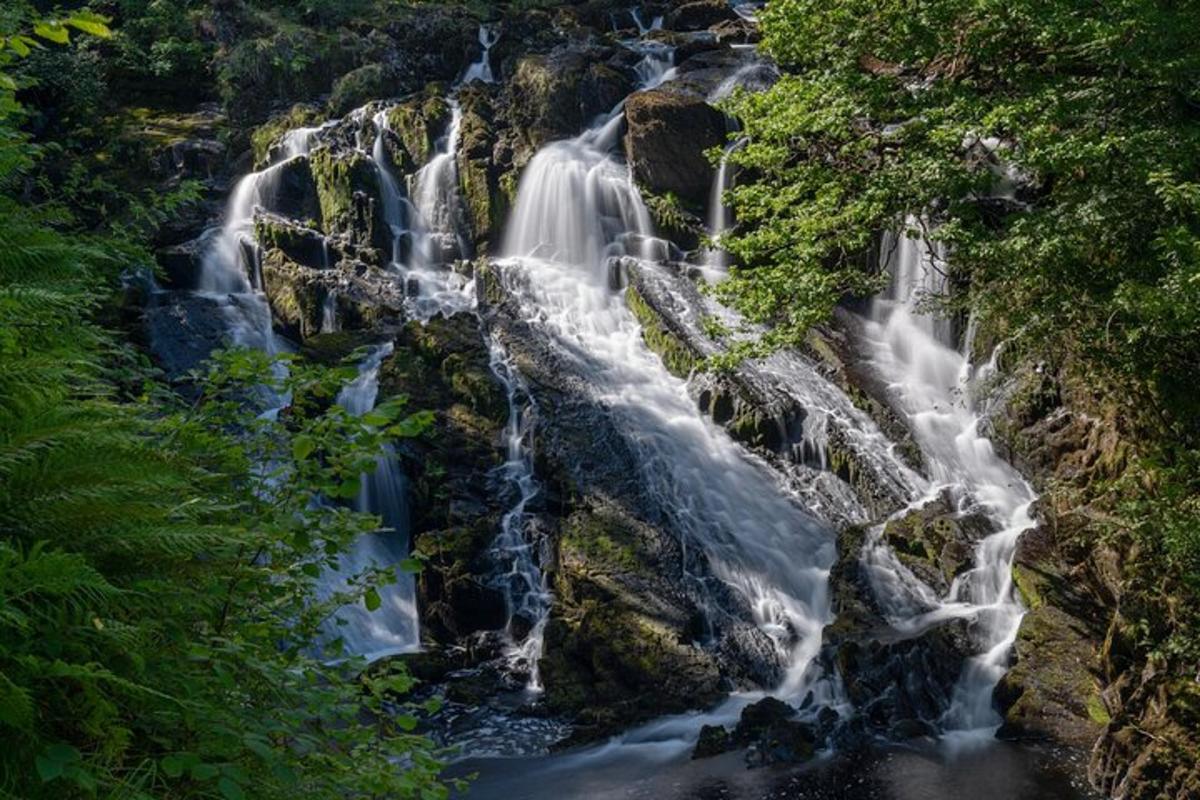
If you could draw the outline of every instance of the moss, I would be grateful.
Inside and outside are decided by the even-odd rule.
[[[1014,583],[1019,591],[1022,600],[1028,609],[1033,610],[1041,608],[1044,604],[1044,600],[1039,590],[1039,580],[1036,574],[1018,565],[1014,564],[1012,571]]]
[[[367,64],[351,71],[342,76],[335,81],[328,105],[331,115],[342,116],[374,100],[388,97],[392,93],[395,82],[393,74],[381,64]]]
[[[401,166],[409,172],[428,162],[440,137],[445,133],[451,119],[451,109],[441,95],[431,93],[394,106],[387,111],[388,125],[403,144],[409,163]]]
[[[641,324],[643,337],[648,347],[660,356],[668,370],[677,377],[686,378],[694,371],[698,364],[698,359],[686,344],[664,324],[660,316],[633,285],[626,290],[626,301],[627,305]]]
[[[287,132],[296,128],[313,126],[322,121],[322,115],[315,106],[300,103],[291,107],[288,111],[274,117],[256,128],[251,135],[250,140],[255,165],[258,169],[267,164],[271,148],[278,143]]]
[[[322,333],[311,337],[304,341],[301,351],[307,360],[327,366],[339,365],[359,348],[368,344],[376,338],[372,333],[365,331],[339,331],[330,333]]]
[[[1111,721],[1111,717],[1102,699],[1098,693],[1094,692],[1087,698],[1086,707],[1089,718],[1098,724],[1102,725],[1106,725]]]
[[[361,241],[370,241],[376,225],[373,215],[364,218],[363,210],[356,201],[355,194],[361,192],[371,199],[378,196],[378,179],[376,171],[366,155],[357,151],[336,155],[327,147],[315,149],[309,156],[310,167],[315,181],[324,228],[327,234],[350,232]]]
[[[638,551],[640,543],[636,532],[612,513],[582,511],[574,514],[564,524],[560,545],[564,558],[584,561],[589,569],[622,573],[651,573],[650,567]]]

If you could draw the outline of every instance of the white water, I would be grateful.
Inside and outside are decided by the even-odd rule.
[[[961,353],[954,345],[950,321],[927,308],[928,297],[946,294],[946,251],[922,238],[889,235],[883,243],[885,266],[892,278],[890,289],[873,303],[864,334],[873,366],[886,381],[897,406],[905,413],[914,436],[923,453],[935,493],[947,488],[961,509],[978,506],[999,530],[977,543],[973,567],[955,579],[946,597],[940,597],[903,567],[877,536],[863,553],[878,596],[899,629],[919,630],[950,618],[973,619],[972,631],[980,652],[969,660],[954,691],[953,703],[941,722],[948,731],[972,731],[989,738],[1001,721],[991,705],[992,690],[1007,668],[1009,653],[1024,611],[1012,588],[1011,566],[1019,535],[1034,525],[1029,509],[1036,495],[1024,479],[996,453],[990,441],[979,433],[979,416],[970,396],[975,373],[967,356],[969,340]]]
[[[320,578],[317,589],[318,597],[325,599],[340,591],[346,591],[358,575],[369,570],[386,570],[395,581],[378,586],[381,606],[370,612],[361,602],[340,607],[323,628],[327,641],[341,637],[345,653],[373,660],[385,655],[419,650],[419,625],[413,576],[397,567],[409,554],[409,515],[407,482],[389,446],[378,458],[374,473],[362,476],[362,488],[354,503],[355,510],[378,515],[382,522],[381,530],[360,536],[339,556],[338,569],[327,569]],[[394,346],[389,342],[374,348],[361,365],[358,376],[343,388],[336,401],[350,413],[360,417],[375,407],[379,386],[378,379],[381,362],[391,354]]]
[[[684,381],[673,377],[642,342],[641,331],[609,274],[609,256],[645,254],[655,240],[648,213],[626,170],[609,158],[604,147],[611,146],[611,120],[573,140],[548,145],[534,158],[522,178],[503,250],[513,258],[500,264],[511,286],[517,287],[526,318],[560,347],[564,356],[587,377],[597,404],[611,410],[639,457],[643,478],[663,510],[671,516],[684,548],[702,551],[713,574],[741,597],[758,625],[773,641],[786,673],[779,693],[792,697],[814,688],[821,703],[833,701],[831,685],[809,672],[821,643],[821,629],[832,620],[826,588],[835,553],[832,532],[806,514],[772,475],[697,409]],[[705,577],[688,576],[701,586]]]
[[[708,208],[707,229],[713,245],[705,250],[703,258],[706,279],[712,282],[719,280],[726,274],[729,264],[729,254],[720,247],[721,237],[727,233],[732,223],[732,214],[725,201],[725,193],[733,187],[733,171],[729,162],[730,155],[745,144],[746,139],[739,139],[727,145],[722,156],[710,193]]]
[[[528,529],[527,506],[541,491],[534,473],[533,435],[536,422],[536,406],[500,343],[493,336],[489,340],[490,366],[493,373],[505,388],[508,406],[508,420],[504,432],[506,459],[500,470],[506,491],[513,496],[513,504],[502,519],[499,533],[491,548],[491,554],[498,566],[497,582],[505,595],[507,606],[506,636],[509,642],[508,657],[514,668],[529,675],[526,687],[534,691],[542,691],[539,664],[543,649],[544,634],[553,599],[540,565],[542,560]],[[529,630],[523,637],[517,632],[515,624],[519,618]]]
[[[450,315],[475,308],[473,281],[449,269],[449,260],[470,255],[458,186],[457,151],[462,114],[457,102],[451,100],[452,122],[430,161],[410,180],[414,200],[410,202],[389,165],[383,138],[389,126],[386,108],[374,116],[376,133],[371,157],[381,178],[382,206],[385,220],[394,236],[390,268],[398,274],[408,290],[408,310],[415,319],[426,321],[439,314]]]
[[[481,81],[489,84],[494,83],[496,79],[490,61],[490,51],[499,40],[501,31],[492,26],[484,24],[479,27],[479,42],[482,48],[480,59],[468,66],[459,82],[464,85],[476,81]]]

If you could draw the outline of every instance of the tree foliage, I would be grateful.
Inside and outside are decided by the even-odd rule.
[[[1169,621],[1151,612],[1160,597],[1193,590],[1200,580],[1200,473],[1195,456],[1200,444],[1200,396],[1193,387],[1200,360],[1200,54],[1192,41],[1200,22],[1200,6],[1191,1],[979,0],[774,0],[763,13],[764,47],[781,65],[784,77],[769,92],[736,96],[730,104],[750,141],[732,156],[749,177],[730,195],[741,226],[725,244],[742,262],[718,292],[755,320],[774,325],[767,344],[794,343],[847,296],[864,296],[879,287],[874,249],[881,231],[901,229],[913,218],[928,221],[924,233],[949,245],[952,294],[941,299],[950,311],[973,314],[985,341],[1008,340],[1010,353],[1038,353],[1070,367],[1077,381],[1119,412],[1124,432],[1136,443],[1138,464],[1123,479],[1103,488],[1121,543],[1138,542],[1127,602],[1142,604],[1159,643],[1172,636],[1170,647],[1200,650],[1182,614]]]
[[[352,366],[323,370],[250,352],[220,353],[209,368],[192,376],[193,393],[187,403],[159,381],[138,356],[96,322],[134,248],[111,237],[75,232],[61,204],[35,205],[16,199],[41,154],[16,127],[21,117],[11,89],[0,89],[0,592],[0,796],[19,798],[364,798],[445,797],[435,750],[401,699],[413,682],[400,665],[371,671],[343,656],[326,620],[340,603],[372,603],[379,586],[394,578],[390,570],[366,570],[325,602],[316,601],[315,581],[357,535],[388,535],[373,516],[350,511],[339,499],[351,496],[387,441],[425,434],[429,414],[407,415],[399,398],[360,419],[335,403],[338,388],[355,372]],[[48,42],[62,41],[62,26],[48,28]],[[262,415],[265,397],[281,410]]]

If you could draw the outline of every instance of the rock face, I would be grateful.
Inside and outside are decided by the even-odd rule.
[[[813,726],[794,720],[798,711],[786,703],[775,698],[768,697],[744,708],[733,732],[718,726],[703,726],[693,755],[693,759],[702,759],[740,748],[746,748],[746,764],[751,767],[804,762],[812,757],[819,740],[819,734]]]
[[[606,63],[616,54],[611,49],[573,46],[559,47],[546,55],[528,55],[517,61],[508,89],[510,113],[514,127],[522,132],[528,144],[535,149],[552,140],[574,136],[596,116],[612,109],[633,89],[629,73]]]
[[[668,88],[661,88],[633,94],[626,103],[627,131],[624,142],[626,158],[637,181],[655,193],[671,193],[702,207],[712,184],[713,168],[705,152],[726,143],[727,127],[724,115],[711,106],[701,97]]]
[[[950,705],[951,694],[966,658],[976,650],[966,620],[952,621],[921,630],[903,633],[890,629],[861,563],[861,553],[868,531],[852,527],[841,532],[838,545],[839,559],[830,576],[830,588],[837,620],[825,630],[825,657],[835,663],[845,683],[846,694],[856,709],[856,716],[839,731],[843,746],[858,746],[863,730],[896,738],[909,738],[934,731],[931,725]],[[906,524],[901,530],[916,527]]]
[[[908,499],[895,471],[889,471],[849,444],[852,439],[842,427],[844,421],[834,416],[826,423],[822,454],[813,452],[817,444],[806,440],[804,422],[809,412],[796,395],[816,367],[805,359],[770,363],[749,359],[717,372],[701,369],[708,358],[723,354],[727,347],[706,323],[713,319],[714,309],[686,276],[687,265],[649,265],[628,261],[621,264],[628,281],[625,301],[641,324],[644,340],[674,375],[686,379],[699,408],[728,430],[732,437],[767,456],[786,470],[791,465],[811,469],[814,465],[837,476],[873,516],[883,517],[903,507]],[[817,491],[832,490],[840,494],[842,486],[817,485]],[[801,359],[800,354],[788,354],[787,359]],[[790,371],[778,372],[785,365]]]
[[[671,30],[682,31],[693,31],[702,30],[726,21],[730,21],[738,19],[732,10],[730,4],[724,0],[696,0],[679,5],[669,12],[666,19],[666,27]]]

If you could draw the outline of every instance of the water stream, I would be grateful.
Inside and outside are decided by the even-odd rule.
[[[1018,472],[997,454],[990,441],[979,433],[979,415],[972,398],[976,372],[969,358],[970,338],[957,348],[950,319],[930,308],[930,301],[947,294],[947,253],[938,243],[904,234],[888,234],[883,241],[883,266],[892,279],[888,290],[873,302],[864,329],[864,341],[873,366],[888,383],[888,390],[905,416],[923,455],[933,486],[932,493],[948,490],[960,510],[980,509],[997,530],[976,544],[973,567],[955,578],[946,596],[940,597],[900,564],[877,536],[870,541],[863,558],[871,569],[877,597],[891,616],[894,627],[914,631],[954,618],[969,618],[980,651],[969,660],[954,691],[953,702],[941,721],[943,728],[957,734],[989,739],[1001,722],[992,705],[992,690],[1007,669],[1010,650],[1024,611],[1012,588],[1012,561],[1020,534],[1034,525],[1030,510],[1036,494]],[[919,221],[910,218],[906,227],[915,228]]]
[[[377,457],[375,472],[363,476],[361,489],[353,504],[355,510],[380,516],[382,529],[359,536],[339,558],[338,568],[323,571],[318,584],[318,597],[323,599],[348,588],[348,583],[367,570],[390,570],[392,582],[379,585],[380,608],[370,612],[361,601],[343,606],[334,613],[323,629],[327,639],[342,638],[345,652],[372,660],[392,654],[419,650],[419,629],[414,576],[396,566],[409,556],[409,530],[408,484],[390,445]],[[350,413],[361,417],[375,407],[379,390],[379,372],[383,361],[392,353],[393,345],[388,342],[372,348],[361,364],[358,376],[341,390],[336,401]]]

